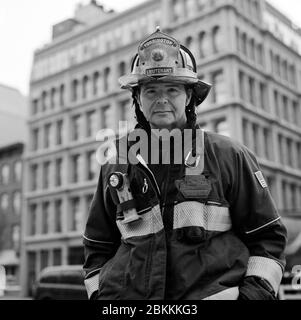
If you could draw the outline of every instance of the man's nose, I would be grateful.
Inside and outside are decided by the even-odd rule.
[[[163,95],[162,95],[156,100],[156,104],[167,104],[168,103],[168,99]]]

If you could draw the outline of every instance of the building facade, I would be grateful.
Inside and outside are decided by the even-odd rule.
[[[7,279],[7,290],[19,290],[20,282],[20,252],[21,230],[22,194],[22,158],[24,146],[23,143],[16,143],[0,148],[0,265],[5,268]]]
[[[24,294],[30,293],[30,286],[41,269],[49,265],[83,263],[82,235],[89,207],[97,181],[99,167],[95,158],[95,152],[100,143],[95,138],[97,131],[104,128],[118,129],[118,121],[127,120],[134,126],[134,114],[129,93],[120,90],[117,79],[129,70],[132,59],[140,40],[154,31],[157,25],[178,39],[191,50],[196,58],[200,78],[213,84],[213,89],[208,98],[198,109],[198,119],[203,128],[228,135],[247,145],[257,155],[281,214],[296,213],[301,210],[301,57],[301,33],[288,19],[263,0],[162,0],[147,2],[121,13],[107,12],[93,1],[86,7],[78,8],[74,18],[54,26],[53,40],[50,44],[35,52],[30,85],[31,116],[29,122],[30,143],[25,159],[25,205],[22,254]]]

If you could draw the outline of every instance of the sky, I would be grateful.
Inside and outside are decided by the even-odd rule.
[[[26,96],[29,90],[29,80],[34,50],[51,41],[51,33],[53,25],[68,18],[73,17],[76,6],[80,3],[86,4],[91,0],[0,0],[0,84],[11,86],[19,90]],[[274,6],[284,13],[296,24],[301,27],[301,0],[269,0]],[[103,5],[107,9],[113,9],[116,11],[122,11],[134,6],[146,0],[98,0],[97,2]]]

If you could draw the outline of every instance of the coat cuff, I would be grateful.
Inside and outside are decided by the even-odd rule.
[[[263,278],[269,282],[273,289],[276,294],[278,291],[283,274],[283,272],[282,268],[279,263],[272,259],[260,256],[252,256],[249,258],[248,265],[246,274],[246,278],[248,276],[256,276],[262,278]]]
[[[84,280],[84,282],[88,296],[89,300],[93,293],[93,292],[97,291],[99,286],[99,272],[93,276],[89,278]]]

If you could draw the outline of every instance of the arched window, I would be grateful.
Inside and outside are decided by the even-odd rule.
[[[221,47],[221,40],[222,40],[220,36],[220,28],[219,26],[215,26],[212,31],[212,41],[213,53],[218,53],[220,51]]]
[[[247,38],[246,33],[243,33],[242,36],[242,51],[244,55],[247,55]]]
[[[200,58],[204,58],[205,57],[204,40],[206,35],[207,34],[203,31],[199,33],[198,40],[199,50],[199,54]]]
[[[47,108],[47,93],[48,92],[44,91],[42,93],[42,111],[45,111]]]
[[[51,97],[50,101],[51,99],[50,104],[51,108],[55,108],[56,102],[56,88],[52,88],[51,91]]]
[[[88,76],[84,76],[82,86],[82,98],[85,99],[87,98],[88,94],[88,90],[89,80]]]
[[[76,79],[75,78],[72,82],[72,101],[76,101],[78,98],[78,80]]]
[[[110,80],[109,82],[110,74],[110,68],[108,67],[106,67],[104,71],[104,92],[105,92],[109,91],[109,87],[110,83],[109,84]]]
[[[98,95],[99,81],[99,73],[97,70],[95,73],[94,71],[93,78],[93,93],[94,97],[96,95]]]
[[[60,87],[60,106],[63,107],[65,103],[65,96],[64,98],[65,94],[65,86],[63,83]]]

